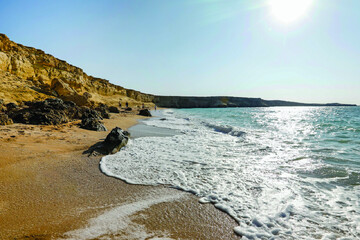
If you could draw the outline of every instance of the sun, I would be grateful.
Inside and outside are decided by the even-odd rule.
[[[278,21],[284,24],[290,24],[295,22],[305,16],[308,11],[313,3],[314,0],[268,0],[271,15]]]

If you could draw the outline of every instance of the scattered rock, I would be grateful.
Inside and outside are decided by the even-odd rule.
[[[113,106],[110,106],[109,109],[110,113],[120,113],[120,111],[117,107]]]
[[[12,119],[9,118],[7,114],[1,113],[0,114],[0,125],[9,125],[13,123]]]
[[[87,107],[82,107],[80,112],[81,116],[79,116],[79,119],[92,118],[94,118],[98,120],[103,120],[103,119],[100,112],[97,111],[89,108]]]
[[[97,110],[99,113],[100,111],[101,116],[104,118],[108,119],[110,118],[110,114],[108,113],[110,113],[109,108],[106,104],[101,104],[96,108],[94,109]]]
[[[97,143],[92,146],[87,150],[82,153],[96,156],[99,154],[107,155],[108,154],[113,154],[117,152],[123,147],[127,144],[130,134],[126,131],[125,131],[118,127],[115,127],[107,136],[105,140]]]
[[[23,104],[23,108],[18,108],[15,104],[7,106],[8,109],[12,109],[7,111],[9,116],[13,121],[17,123],[49,125],[56,125],[79,119],[94,119],[98,121],[103,119],[101,113],[95,110],[91,109],[87,107],[81,107],[77,106],[74,102],[70,101],[64,101],[58,98],[49,98],[44,101],[24,102]],[[95,127],[84,127],[85,129],[89,128],[100,131],[101,127],[97,123],[93,123]]]
[[[88,129],[86,130],[101,131],[107,131],[106,127],[98,120],[94,118],[83,118],[81,124],[81,128]]]
[[[28,106],[27,108],[11,110],[9,113],[9,115],[15,123],[35,124],[50,125],[55,125],[64,123],[68,122],[74,118],[79,108],[74,104],[69,102],[65,103],[60,99],[55,99],[49,98],[44,101],[26,102],[25,105]]]
[[[147,109],[142,109],[140,110],[138,115],[150,117],[152,116],[149,110]]]
[[[14,103],[10,103],[6,104],[7,111],[9,112],[14,110],[19,109],[18,105]]]

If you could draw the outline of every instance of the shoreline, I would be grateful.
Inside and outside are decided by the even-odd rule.
[[[183,239],[239,239],[232,230],[237,224],[231,217],[208,204],[200,204],[195,196],[181,191],[160,186],[154,187],[150,186],[130,185],[118,179],[107,176],[100,171],[99,166],[100,156],[88,156],[83,154],[90,146],[103,139],[112,128],[116,126],[126,129],[136,124],[138,119],[145,118],[134,114],[112,114],[110,119],[105,119],[104,124],[108,128],[108,132],[97,132],[80,129],[75,122],[57,126],[48,126],[16,124],[0,127],[0,150],[2,154],[0,165],[0,191],[1,195],[0,204],[0,239],[55,239],[71,237],[67,232],[72,232],[89,227],[94,220],[106,213],[124,206],[137,206],[134,211],[127,215],[125,219],[130,221],[126,228],[118,228],[118,233],[111,233],[114,239],[138,239],[127,234],[134,232],[134,226],[141,227],[141,231],[147,233],[149,238],[156,237]],[[124,222],[115,218],[115,222]],[[147,205],[142,202],[149,200]],[[176,198],[180,193],[181,199]],[[75,238],[79,239],[91,239],[89,238]]]

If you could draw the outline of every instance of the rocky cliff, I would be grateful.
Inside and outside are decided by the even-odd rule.
[[[227,97],[191,97],[169,96],[156,96],[125,88],[112,84],[107,80],[90,76],[85,73],[80,69],[50,55],[41,50],[30,47],[23,46],[12,41],[4,34],[0,34],[0,100],[2,99],[4,104],[11,102],[20,103],[28,101],[41,100],[51,97],[55,97],[75,102],[78,106],[90,106],[95,107],[100,104],[104,103],[110,106],[118,106],[119,102],[123,103],[128,102],[130,107],[142,106],[144,102],[146,107],[152,107],[154,103],[160,107],[179,108],[200,108],[223,107],[260,107],[283,106],[350,106],[347,104],[309,104],[275,100],[270,101],[259,98]]]
[[[85,73],[82,69],[71,65],[64,61],[56,58],[48,54],[41,50],[30,47],[23,46],[12,41],[4,34],[0,34],[0,98],[6,102],[13,102],[20,103],[25,101],[42,100],[51,97],[58,97],[64,100],[70,100],[80,105],[92,106],[100,103],[104,103],[110,105],[118,105],[119,101],[124,103],[128,101],[130,106],[140,106],[143,102],[152,105],[154,96],[125,88],[112,84],[107,80],[90,76]]]

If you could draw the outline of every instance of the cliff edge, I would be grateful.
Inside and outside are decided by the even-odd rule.
[[[158,107],[177,108],[201,108],[234,107],[261,107],[284,106],[357,106],[353,104],[345,104],[333,103],[327,104],[305,103],[301,103],[277,100],[264,100],[260,98],[231,97],[225,96],[203,97],[169,96],[157,96],[143,93],[112,84],[107,80],[87,75],[82,69],[71,65],[64,61],[56,58],[48,54],[41,50],[30,47],[23,46],[12,41],[4,34],[0,34],[0,100],[2,99],[4,103],[14,102],[19,104],[26,101],[43,100],[50,97],[60,98],[66,101],[72,101],[81,106],[97,107],[100,104],[106,104],[110,106],[118,106],[119,102],[123,103],[128,102],[130,107],[139,107],[144,104],[147,107],[153,107],[155,103]]]
[[[152,105],[154,96],[112,84],[107,80],[90,76],[85,73],[82,69],[71,65],[41,50],[30,47],[23,46],[12,41],[4,34],[0,34],[0,99],[3,99],[5,103],[12,102],[20,103],[26,101],[43,100],[50,97],[57,97],[66,100],[70,100],[81,106],[94,106],[101,103],[117,106],[121,102],[128,102],[130,106],[139,106],[145,103]]]

